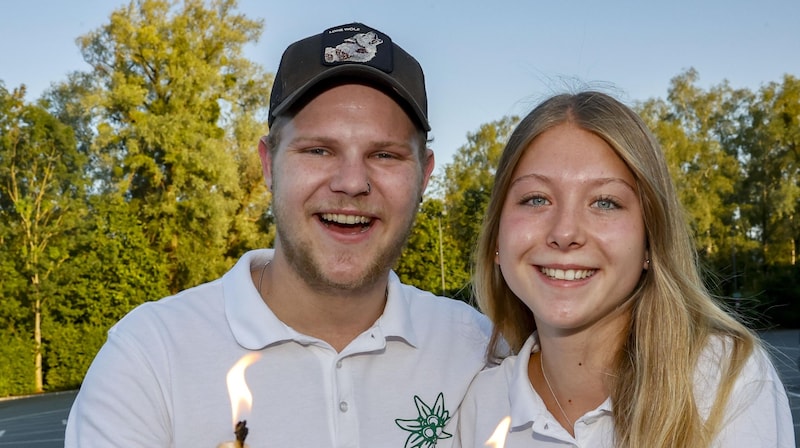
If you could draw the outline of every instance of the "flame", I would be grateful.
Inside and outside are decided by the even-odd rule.
[[[254,352],[245,355],[229,370],[226,379],[232,409],[233,425],[234,428],[242,415],[249,413],[252,408],[252,395],[246,384],[245,375],[245,370],[258,359],[260,355]]]
[[[502,419],[489,439],[485,442],[485,446],[490,446],[494,448],[503,448],[505,444],[506,439],[510,425],[511,420],[510,416],[506,416],[506,417]]]

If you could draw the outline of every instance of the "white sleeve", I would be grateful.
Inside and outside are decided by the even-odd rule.
[[[764,351],[759,349],[746,364],[733,390],[727,406],[722,429],[713,443],[713,447],[728,448],[795,448],[794,430],[790,407],[785,389],[773,365]]]
[[[168,405],[165,399],[164,387],[153,365],[169,365],[165,360],[155,360],[160,355],[148,352],[134,335],[126,331],[130,326],[119,328],[119,323],[109,331],[108,339],[95,358],[86,375],[69,415],[65,436],[65,448],[83,448],[124,446],[128,448],[170,447],[172,443],[171,426]]]
[[[474,393],[468,392],[458,409],[454,418],[453,438],[452,447],[454,448],[471,447],[476,446],[474,440],[474,434],[477,423],[475,414],[477,405]]]

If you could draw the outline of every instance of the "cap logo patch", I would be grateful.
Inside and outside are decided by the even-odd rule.
[[[345,38],[343,42],[333,47],[326,47],[324,51],[324,58],[326,63],[345,62],[357,62],[362,63],[370,61],[377,55],[377,46],[383,43],[383,40],[378,37],[375,32],[371,31],[364,33],[359,33],[349,38]]]
[[[390,37],[374,29],[359,23],[354,23],[328,29],[322,33],[320,51],[321,63],[326,66],[335,66],[348,64],[365,65],[389,73],[393,73],[393,53],[394,45]]]

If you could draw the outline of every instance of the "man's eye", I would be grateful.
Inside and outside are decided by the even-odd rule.
[[[306,151],[306,152],[310,154],[319,155],[323,155],[327,153],[327,152],[325,149],[321,148],[311,148]]]

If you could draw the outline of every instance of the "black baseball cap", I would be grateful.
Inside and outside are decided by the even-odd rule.
[[[390,37],[375,29],[360,23],[352,23],[327,29],[319,34],[305,38],[290,45],[284,52],[272,86],[268,123],[271,127],[276,116],[288,110],[314,88],[325,82],[342,79],[352,79],[371,84],[389,91],[426,132],[431,130],[427,118],[427,100],[423,71],[417,60],[392,41]]]

